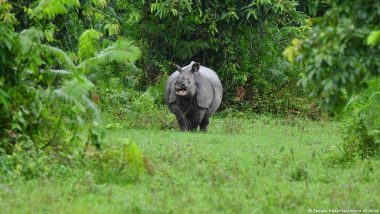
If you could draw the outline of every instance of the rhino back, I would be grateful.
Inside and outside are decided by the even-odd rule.
[[[217,74],[212,70],[206,67],[202,66],[201,66],[199,71],[203,77],[204,76],[212,85],[214,90],[214,97],[213,101],[210,106],[207,112],[206,113],[207,116],[209,116],[215,112],[219,107],[221,103],[222,99],[223,90],[222,85]]]

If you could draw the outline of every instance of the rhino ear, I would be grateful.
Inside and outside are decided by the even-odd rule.
[[[196,62],[194,62],[192,66],[191,72],[192,71],[194,73],[199,71],[200,65],[200,63]]]
[[[174,83],[170,86],[169,99],[169,103],[171,104],[175,102],[177,97],[175,87],[175,82],[172,82]]]
[[[208,109],[210,106],[213,100],[214,96],[214,91],[212,86],[210,82],[205,79],[205,77],[200,74],[198,74],[197,76],[196,74],[197,91],[197,96],[196,94],[197,99],[197,103],[199,107]]]

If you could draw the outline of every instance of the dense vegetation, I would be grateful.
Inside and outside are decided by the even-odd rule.
[[[380,76],[380,2],[352,0],[343,1],[277,0],[231,0],[222,2],[214,0],[158,0],[153,2],[142,0],[0,0],[0,185],[28,181],[38,183],[39,179],[55,179],[70,178],[74,182],[81,176],[92,177],[82,181],[98,184],[113,183],[119,185],[147,183],[150,188],[161,185],[160,180],[178,176],[186,181],[190,175],[169,174],[161,174],[150,181],[153,171],[170,166],[179,171],[184,167],[207,162],[206,169],[197,169],[205,178],[224,183],[234,175],[248,183],[253,181],[244,177],[257,172],[259,180],[269,186],[274,184],[259,175],[270,161],[269,167],[276,167],[277,162],[293,161],[278,175],[288,177],[291,182],[305,181],[315,189],[323,178],[331,183],[331,176],[311,178],[314,174],[344,167],[366,171],[367,190],[376,184],[378,161],[380,150]],[[163,90],[166,79],[174,69],[173,64],[185,65],[193,60],[217,71],[224,88],[224,98],[217,122],[225,125],[224,135],[221,130],[206,135],[186,134],[187,141],[177,149],[178,155],[192,141],[205,141],[207,148],[200,147],[191,153],[195,158],[181,159],[171,147],[159,147],[166,142],[177,142],[180,134],[169,134],[170,130],[177,129],[175,119],[164,105]],[[292,146],[311,150],[296,158],[286,142],[264,140],[275,149],[290,151],[292,157],[260,158],[252,160],[247,157],[235,171],[220,159],[227,150],[246,157],[244,151],[248,138],[266,138],[267,132],[247,132],[243,130],[270,127],[271,121],[285,121],[282,129],[293,131],[271,136],[285,139],[294,132],[294,125],[301,136],[305,128],[302,121],[316,127],[321,125],[308,120],[324,121],[340,133],[342,140],[337,139],[331,131],[324,142],[313,142],[321,136],[304,136],[310,140],[306,143],[300,140]],[[253,210],[268,212],[283,209],[301,212],[300,201],[295,204],[285,202],[281,204],[273,203]],[[138,134],[151,133],[158,136],[164,135],[158,144],[151,147]],[[314,161],[315,152],[311,152],[312,159],[306,157],[314,146],[329,154]],[[230,136],[228,134],[246,136],[232,140],[238,147],[214,139]],[[210,148],[214,142],[224,144],[215,153],[202,151]],[[207,169],[216,171],[212,167],[224,169],[229,173],[207,174]],[[169,212],[179,207],[167,204],[158,211]],[[374,209],[379,204],[362,201],[359,205]],[[254,169],[243,168],[253,161],[264,165]],[[142,204],[135,204],[127,211],[140,211]],[[209,211],[206,206],[187,211]],[[12,205],[0,204],[5,210],[13,210]],[[249,126],[265,118],[258,128]],[[198,180],[190,180],[191,185],[205,184]],[[310,199],[309,206],[332,205],[315,203]],[[188,163],[173,166],[173,162],[180,160]],[[236,185],[237,194],[248,194],[237,190],[245,187]],[[350,197],[350,205],[355,199],[363,194]],[[216,159],[209,162],[203,158],[211,156]],[[7,193],[0,193],[0,198],[8,198]],[[312,128],[309,132],[318,132],[319,128]],[[288,192],[291,201],[296,196]],[[312,162],[309,169],[306,159]],[[218,204],[212,204],[212,208],[217,209]],[[217,185],[220,191],[226,187]],[[328,140],[334,148],[329,149]],[[232,205],[227,210],[235,211]],[[342,121],[340,126],[334,120]],[[80,208],[72,208],[80,213]]]
[[[364,3],[352,0],[339,3],[328,1],[332,8],[322,17],[315,19],[314,26],[301,40],[293,39],[293,46],[286,50],[285,54],[291,62],[298,61],[304,68],[300,82],[305,87],[309,87],[311,91],[321,97],[325,108],[334,109],[338,112],[344,111],[348,125],[346,132],[344,148],[347,156],[359,155],[363,158],[378,154],[380,146],[379,117],[379,92],[380,86],[379,77],[380,71],[379,62],[380,47],[379,14],[380,3],[375,1]]]

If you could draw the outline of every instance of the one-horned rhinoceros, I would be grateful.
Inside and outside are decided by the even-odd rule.
[[[165,92],[165,100],[171,112],[175,115],[180,127],[181,131],[197,130],[199,125],[201,130],[206,132],[209,121],[209,117],[217,110],[221,103],[223,90],[221,83],[216,73],[212,70],[197,63],[192,61],[190,64],[182,68],[176,64],[177,70],[171,75],[166,83]]]

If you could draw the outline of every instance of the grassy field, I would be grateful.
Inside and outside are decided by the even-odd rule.
[[[0,184],[0,213],[7,213],[285,213],[306,213],[323,209],[350,210],[380,210],[380,160],[360,161],[344,165],[336,164],[336,155],[340,141],[340,131],[339,124],[334,122],[313,122],[302,120],[262,118],[250,120],[234,119],[213,119],[208,133],[182,133],[175,131],[115,129],[108,131],[106,141],[109,145],[116,144],[120,139],[129,138],[136,142],[149,163],[149,172],[133,182],[116,175],[110,176],[106,179],[97,179],[95,169],[73,169],[73,172],[52,178],[46,177],[26,181],[20,180]]]

